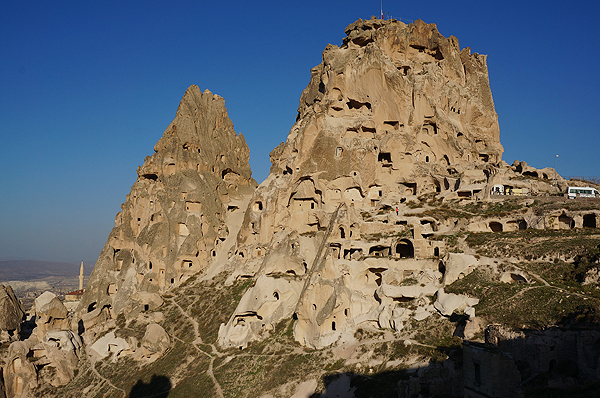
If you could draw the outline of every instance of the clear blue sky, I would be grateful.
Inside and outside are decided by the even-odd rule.
[[[136,167],[142,163],[173,118],[184,91],[191,83],[224,97],[236,131],[244,134],[251,150],[251,167],[258,182],[266,178],[270,166],[268,153],[286,138],[295,117],[300,95],[310,80],[310,69],[321,62],[321,52],[328,43],[341,44],[346,26],[358,19],[379,15],[380,1],[246,1],[242,2],[192,1],[80,1],[50,1],[4,2],[0,14],[0,249],[0,260],[8,257],[71,262],[96,260],[114,223],[114,218],[136,178]],[[456,35],[461,46],[487,55],[490,78],[507,163],[522,159],[539,168],[553,165],[554,155],[558,153],[557,167],[560,175],[600,176],[600,138],[597,118],[600,114],[600,44],[600,1],[525,1],[474,1],[383,2],[384,12],[406,22],[419,19],[436,24],[443,36]]]

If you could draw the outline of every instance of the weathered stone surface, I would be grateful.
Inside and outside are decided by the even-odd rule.
[[[474,316],[469,318],[466,322],[463,333],[463,337],[468,340],[472,340],[476,335],[476,334],[481,332],[482,328],[482,320],[479,318]]]
[[[101,359],[106,357],[110,355],[116,356],[124,350],[130,349],[129,345],[125,339],[115,336],[115,333],[112,331],[97,340],[90,347],[89,345],[89,350],[94,352],[92,354],[96,355],[97,359]]]
[[[600,211],[554,202],[541,211],[532,198],[504,201],[508,195],[546,194],[565,189],[567,183],[550,168],[537,169],[519,160],[510,165],[501,160],[503,150],[487,74],[486,57],[459,47],[457,38],[441,36],[434,24],[373,20],[349,24],[341,47],[329,45],[323,53],[323,62],[311,71],[311,82],[301,96],[297,119],[286,140],[271,152],[271,174],[258,188],[252,179],[243,135],[236,135],[221,98],[192,85],[185,93],[175,118],[142,166],[98,260],[74,319],[68,321],[66,308],[50,293],[37,298],[35,308],[38,327],[29,339],[11,346],[3,375],[12,394],[30,395],[37,383],[58,387],[70,382],[80,359],[93,366],[82,366],[81,379],[96,384],[82,393],[99,395],[126,387],[120,376],[107,374],[112,366],[93,367],[100,358],[139,360],[140,375],[148,371],[147,365],[173,348],[173,359],[185,355],[161,383],[167,392],[174,384],[182,391],[198,376],[213,379],[216,395],[235,383],[220,383],[236,361],[258,362],[276,356],[282,365],[296,363],[301,349],[285,343],[291,326],[295,340],[305,347],[320,348],[338,345],[325,353],[333,360],[323,367],[324,396],[352,395],[363,377],[359,374],[328,381],[324,373],[342,366],[374,376],[378,369],[407,366],[409,379],[397,382],[399,395],[461,396],[464,380],[473,381],[499,363],[518,377],[510,358],[466,344],[467,354],[487,360],[476,372],[475,361],[456,361],[455,346],[437,350],[435,363],[423,357],[428,350],[403,350],[414,343],[428,346],[449,329],[449,322],[459,319],[453,336],[477,339],[487,320],[475,317],[476,298],[444,293],[444,287],[466,277],[464,284],[526,283],[540,278],[519,263],[531,258],[513,251],[497,258],[485,257],[480,244],[469,246],[468,232],[518,231],[529,228],[598,228]],[[562,356],[577,355],[578,367],[597,379],[600,340],[596,331],[568,337],[577,345],[563,344]],[[499,347],[516,348],[524,334],[486,328],[486,341]],[[560,341],[557,335],[533,336],[536,350],[546,359],[557,358],[550,347]],[[215,328],[206,314],[222,320],[222,305],[228,307],[241,296],[236,308],[221,326],[214,346]],[[252,355],[219,348],[243,348],[275,331],[277,336],[267,344],[257,344]],[[262,397],[291,396],[296,378],[267,392]],[[316,395],[318,369],[294,395]],[[587,271],[584,284],[598,284],[600,272],[596,266]],[[551,369],[547,361],[539,361],[533,371],[546,374]],[[220,300],[207,303],[194,289]],[[303,351],[302,357],[325,358],[321,353]],[[574,254],[561,252],[561,261],[573,260]],[[81,345],[86,344],[88,356],[81,359]],[[146,387],[141,378],[131,391]],[[392,360],[388,353],[409,352]],[[436,362],[447,350],[448,360]]]
[[[21,322],[23,321],[24,311],[21,302],[16,297],[10,285],[5,286],[0,284],[0,331],[9,331],[14,334],[20,332]]]
[[[78,311],[83,320],[87,336],[95,333],[89,330],[104,322],[102,313],[114,318],[122,312],[129,320],[143,312],[155,310],[162,305],[161,294],[179,285],[192,275],[206,269],[227,254],[234,243],[237,232],[231,221],[237,214],[241,215],[249,197],[256,185],[248,165],[249,151],[243,136],[236,133],[226,111],[223,98],[208,91],[202,93],[197,86],[190,86],[184,95],[174,119],[155,146],[153,155],[146,158],[143,165],[137,169],[138,177],[115,220],[115,225],[90,277]]]
[[[55,387],[63,386],[73,379],[75,370],[79,360],[82,343],[78,335],[69,330],[63,330],[59,331],[51,331],[47,332],[42,343],[43,347],[38,347],[46,351],[45,358],[39,359],[38,364],[44,364],[43,372],[38,373],[40,379],[45,379],[44,382]],[[48,372],[51,367],[54,371]]]
[[[0,363],[0,398],[6,398],[6,393],[3,375],[3,370],[2,363]]]
[[[46,291],[35,299],[34,304],[36,315],[50,319],[50,318],[61,319],[66,318],[68,312],[60,300],[56,296],[53,292]]]
[[[141,342],[142,347],[143,347],[152,353],[157,353],[161,354],[169,348],[170,344],[170,339],[168,335],[164,329],[159,325],[155,323],[147,325],[145,333],[143,338]]]
[[[449,316],[456,311],[463,311],[470,316],[474,316],[474,311],[473,306],[479,302],[479,299],[450,293],[445,293],[443,287],[437,291],[437,299],[433,306],[443,315]]]
[[[66,308],[54,293],[47,291],[35,299],[34,304],[34,308],[36,316],[36,332],[39,340],[43,341],[47,332],[53,330],[66,330],[70,328],[70,322],[67,318],[68,312]]]
[[[4,380],[7,398],[27,398],[32,396],[32,391],[38,384],[38,379],[36,370],[34,364],[28,360],[28,356],[33,347],[38,341],[33,339],[31,340],[13,342],[9,347],[6,359],[7,365],[4,369]]]
[[[255,335],[263,335],[273,329],[273,325],[280,319],[289,317],[293,314],[294,306],[298,299],[302,286],[299,281],[287,280],[283,278],[276,278],[265,275],[261,275],[257,280],[254,288],[247,291],[240,301],[238,307],[246,310],[242,313],[237,313],[233,322],[233,327],[226,329],[222,324],[218,343],[223,346],[245,347],[248,341]]]
[[[45,292],[34,300],[33,308],[35,315],[36,326],[28,340],[14,342],[9,347],[7,359],[9,364],[5,369],[5,382],[7,386],[7,397],[31,397],[31,389],[40,384],[58,387],[65,385],[72,379],[79,360],[82,343],[78,335],[69,330],[70,322],[67,311],[61,301],[52,292]]]
[[[271,175],[256,189],[238,237],[238,252],[246,255],[231,266],[257,278],[272,274],[303,283],[298,295],[294,292],[295,338],[302,344],[318,348],[348,338],[361,322],[376,322],[382,327],[401,326],[404,313],[393,299],[415,298],[429,294],[474,268],[477,262],[450,264],[450,273],[443,281],[438,258],[445,254],[443,242],[428,239],[435,233],[454,230],[458,225],[441,225],[435,218],[411,217],[405,204],[424,195],[435,195],[444,200],[488,194],[488,180],[499,168],[510,169],[501,159],[503,149],[499,141],[499,129],[487,75],[486,57],[460,48],[456,37],[442,37],[435,25],[418,21],[413,24],[373,19],[369,21],[359,20],[346,28],[347,36],[340,47],[329,44],[323,53],[323,62],[311,70],[311,81],[301,96],[297,120],[285,141],[271,152]],[[219,341],[223,346],[240,345],[258,339],[278,322],[286,312],[265,319],[247,316],[256,312],[251,303],[242,300],[227,324],[221,327]],[[419,307],[418,317],[423,320],[430,312],[425,305]],[[407,278],[415,278],[415,283],[397,286]],[[248,295],[256,296],[266,287],[262,285]],[[243,334],[238,325],[244,318]]]
[[[446,257],[444,262],[446,270],[445,269],[444,282],[446,284],[451,284],[462,276],[470,273],[478,264],[478,260],[472,255],[457,253],[448,253]]]

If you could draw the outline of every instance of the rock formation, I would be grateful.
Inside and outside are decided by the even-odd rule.
[[[432,236],[460,231],[505,231],[563,225],[557,221],[581,219],[582,215],[567,215],[563,209],[542,217],[532,211],[493,219],[475,214],[467,223],[459,218],[425,216],[412,208],[425,201],[494,200],[508,194],[523,195],[547,193],[553,191],[553,169],[538,170],[518,160],[511,166],[501,160],[503,149],[499,141],[499,128],[489,85],[485,56],[460,49],[456,37],[444,38],[433,24],[417,21],[413,24],[372,19],[349,25],[342,46],[328,45],[323,54],[323,62],[311,70],[311,81],[301,96],[297,119],[286,141],[271,152],[271,174],[255,191],[238,237],[237,257],[229,261],[235,277],[256,277],[256,284],[244,297],[228,323],[221,328],[219,341],[222,346],[244,346],[251,341],[262,339],[282,318],[295,317],[294,337],[299,343],[318,349],[351,338],[361,323],[376,323],[379,327],[401,330],[406,319],[423,320],[436,311],[447,316],[463,304],[447,309],[439,302],[444,287],[482,264],[472,256],[446,253],[444,241]],[[415,299],[419,304],[416,310],[405,310],[397,303]],[[436,306],[425,297],[438,293]],[[557,179],[563,190],[566,184],[559,175]],[[474,316],[474,308],[466,306],[468,314]],[[464,303],[473,299],[454,298]]]
[[[162,303],[161,295],[180,284],[193,274],[204,271],[213,263],[227,256],[235,241],[236,232],[231,222],[245,209],[248,197],[256,186],[248,163],[249,151],[243,136],[236,134],[221,97],[206,91],[202,93],[197,86],[190,86],[184,95],[174,119],[154,148],[155,153],[147,158],[137,171],[138,177],[115,220],[115,225],[89,279],[79,309],[84,331],[122,314],[129,320],[144,312],[156,310]],[[97,331],[88,337],[92,342]]]
[[[347,35],[341,47],[329,45],[323,53],[323,62],[311,70],[311,82],[301,95],[297,120],[286,140],[271,153],[272,172],[255,193],[238,238],[238,253],[243,253],[241,264],[235,267],[240,275],[259,275],[254,289],[249,292],[228,324],[221,329],[221,345],[244,345],[261,334],[265,327],[293,314],[298,319],[294,334],[298,341],[312,347],[325,347],[348,333],[351,337],[360,322],[375,321],[382,327],[394,327],[409,315],[397,308],[393,301],[434,294],[442,284],[437,258],[444,255],[443,243],[426,239],[440,228],[435,219],[406,218],[403,204],[428,194],[437,195],[447,200],[458,197],[461,190],[473,191],[475,183],[483,191],[490,175],[496,174],[503,150],[499,140],[499,128],[489,85],[485,55],[472,54],[468,48],[460,50],[456,37],[443,38],[434,25],[418,21],[413,24],[372,19],[368,21],[359,20],[346,28]],[[411,275],[420,283],[400,290],[395,286]]]
[[[34,309],[36,317],[36,333],[39,339],[43,340],[49,330],[68,330],[70,326],[69,321],[67,318],[68,312],[66,308],[60,300],[51,292],[47,291],[35,299],[34,305]]]
[[[15,296],[11,286],[5,286],[0,284],[0,342],[9,341],[12,339],[17,339],[21,328],[21,324],[24,314],[24,310],[20,301]]]
[[[82,345],[80,338],[76,333],[70,330],[70,321],[67,310],[59,299],[52,292],[46,292],[36,298],[32,310],[34,314],[35,327],[26,340],[13,342],[8,348],[7,358],[7,364],[4,368],[4,382],[6,386],[6,394],[8,398],[18,398],[31,396],[33,389],[42,384],[58,387],[67,384],[74,376],[80,357]]]
[[[575,265],[575,276],[583,281],[573,296],[578,300],[599,282],[600,237],[593,234],[600,221],[600,210],[592,204],[571,205],[558,197],[542,199],[542,195],[565,189],[568,183],[550,169],[537,169],[520,160],[511,165],[501,160],[503,150],[488,79],[485,56],[460,48],[455,37],[444,38],[433,24],[371,19],[348,25],[342,46],[327,45],[322,63],[311,70],[311,82],[301,95],[297,118],[286,140],[271,152],[271,173],[259,187],[251,177],[248,148],[242,135],[235,132],[221,97],[192,86],[186,91],[174,119],[142,166],[102,251],[74,316],[49,292],[35,300],[35,328],[28,339],[11,343],[1,373],[8,398],[30,396],[40,385],[63,386],[76,377],[65,397],[79,396],[81,384],[93,380],[86,392],[125,394],[146,388],[145,380],[109,382],[110,368],[121,373],[120,360],[142,375],[160,368],[173,378],[147,387],[168,391],[174,382],[185,394],[190,379],[207,395],[205,381],[214,384],[214,396],[224,396],[220,382],[229,389],[228,394],[238,396],[237,384],[260,383],[262,375],[287,364],[295,377],[259,396],[318,396],[316,379],[305,380],[305,368],[320,376],[345,364],[346,373],[327,384],[326,396],[370,386],[360,374],[374,375],[374,369],[394,369],[406,376],[390,389],[400,396],[461,396],[465,385],[485,395],[503,385],[484,386],[478,378],[497,365],[510,370],[516,395],[520,392],[523,373],[510,356],[495,349],[518,350],[522,333],[496,326],[486,329],[487,346],[465,344],[465,360],[449,357],[462,348],[451,339],[480,339],[491,308],[505,308],[494,300],[508,292],[520,300],[543,290],[549,298],[565,293],[555,306],[573,299],[565,284],[556,287],[537,274],[544,271],[536,262],[564,261]],[[578,352],[591,345],[594,352],[584,355],[585,382],[594,382],[600,369],[600,333],[573,333]],[[22,315],[9,287],[0,308],[8,315],[0,327],[18,332]],[[518,234],[527,230],[557,230],[562,240],[555,251],[543,245],[552,234]],[[431,350],[439,343],[448,344],[443,363]],[[558,329],[531,342],[560,340]],[[500,284],[502,293],[478,299],[472,292],[484,294]],[[487,231],[488,246],[467,239]],[[546,359],[557,355],[550,354],[535,364],[536,371],[547,371]],[[88,365],[79,379],[74,371],[78,363]],[[235,352],[262,340],[239,358]],[[534,272],[528,271],[524,260],[532,262]],[[317,349],[335,346],[325,354]],[[571,243],[583,236],[578,247]]]

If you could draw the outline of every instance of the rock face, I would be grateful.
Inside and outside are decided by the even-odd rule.
[[[286,174],[293,179],[319,172],[319,180],[332,182],[341,177],[351,178],[361,190],[362,201],[372,185],[384,188],[383,199],[391,189],[399,198],[431,192],[455,191],[458,174],[463,172],[463,168],[480,170],[468,181],[459,181],[464,185],[483,179],[486,166],[500,162],[503,149],[499,141],[499,128],[490,89],[485,55],[471,54],[468,48],[460,50],[456,37],[445,38],[438,32],[435,24],[427,24],[420,20],[408,26],[398,21],[360,20],[346,28],[347,37],[341,47],[329,45],[323,53],[323,62],[311,71],[311,82],[302,95],[298,112],[298,121],[292,129],[287,141],[271,153],[274,174]],[[323,192],[324,200],[341,201],[334,198],[338,190],[344,197],[346,186],[342,185]]]
[[[18,335],[21,329],[21,323],[23,319],[24,313],[21,302],[15,296],[11,286],[5,286],[0,284],[0,334],[2,334],[0,341],[8,340],[12,336]]]
[[[4,380],[6,392],[8,398],[25,398],[31,396],[31,390],[38,385],[37,373],[34,364],[26,358],[36,343],[32,340],[13,342],[8,349],[7,365],[4,370]]]
[[[47,332],[53,330],[67,330],[70,326],[68,318],[67,320],[68,311],[61,301],[51,292],[47,291],[35,299],[34,304],[34,308],[36,316],[36,330],[39,340],[43,340]]]
[[[525,270],[526,262],[591,262],[579,271],[585,284],[598,285],[598,236],[591,231],[600,225],[600,210],[586,203],[571,206],[567,199],[504,196],[552,193],[568,184],[551,169],[535,169],[524,162],[504,163],[484,56],[459,48],[457,38],[440,36],[434,24],[374,20],[351,23],[341,46],[328,46],[301,98],[297,119],[286,141],[271,152],[271,174],[257,189],[248,165],[248,148],[229,120],[222,98],[192,86],[185,93],[175,118],[142,166],[98,260],[73,319],[54,294],[45,293],[35,300],[35,328],[28,340],[12,342],[0,366],[0,398],[4,387],[9,398],[44,394],[44,385],[57,386],[56,395],[80,397],[82,382],[88,395],[171,390],[170,376],[179,390],[190,394],[239,395],[238,386],[257,396],[291,396],[293,384],[303,382],[292,396],[372,395],[379,371],[399,369],[410,377],[394,386],[400,396],[460,396],[464,385],[485,395],[495,395],[480,379],[497,379],[493,369],[509,369],[518,389],[530,375],[522,374],[510,357],[488,348],[492,344],[527,363],[531,346],[540,353],[530,369],[545,373],[558,358],[549,347],[556,344],[565,358],[582,352],[577,366],[596,381],[600,354],[600,333],[572,333],[560,347],[560,331],[536,336],[528,346],[514,341],[526,335],[494,327],[486,329],[487,347],[465,344],[465,360],[457,359],[454,346],[448,346],[448,359],[439,363],[439,354],[419,350],[450,338],[479,338],[487,320],[475,315],[476,304],[488,318],[491,300],[468,297],[473,285],[485,284],[481,292],[496,289],[498,284],[523,284],[522,292],[533,291],[528,285],[538,279],[555,295],[568,293]],[[22,316],[9,287],[2,303],[4,328],[15,331]],[[537,246],[549,234],[492,234],[527,229],[582,229],[543,246]],[[147,385],[135,376],[151,374],[145,366],[153,362],[166,372]],[[261,375],[285,374],[285,385],[258,391],[255,384],[273,384]],[[587,249],[578,247],[571,253],[561,253],[567,241],[587,235]],[[292,327],[294,339],[305,347],[320,348],[340,343],[329,351],[300,351],[290,341]],[[123,361],[124,356],[134,363],[131,380],[122,377]],[[325,394],[316,393],[317,377],[324,376]],[[266,338],[248,353],[236,350]],[[469,232],[491,232],[483,237],[470,240]],[[345,372],[327,381],[343,362]],[[198,377],[213,380],[214,390],[209,389]],[[495,302],[501,312],[510,309]]]
[[[3,372],[7,398],[11,398],[32,396],[32,390],[41,384],[56,387],[63,386],[73,379],[80,357],[82,343],[79,335],[70,330],[70,323],[67,310],[59,299],[52,292],[46,292],[36,298],[32,309],[35,315],[35,327],[29,337],[23,341],[15,341],[9,346],[6,358],[7,362]]]
[[[437,195],[445,199],[461,197],[460,191],[487,192],[488,176],[498,174],[503,149],[499,141],[499,128],[489,85],[485,56],[471,53],[468,48],[460,50],[456,37],[444,38],[434,25],[419,21],[409,25],[393,20],[373,20],[359,20],[346,28],[347,36],[340,47],[329,45],[323,53],[323,62],[311,70],[311,82],[301,95],[297,120],[286,140],[271,153],[271,173],[255,192],[238,238],[237,275],[258,275],[255,287],[249,291],[228,323],[221,328],[219,343],[225,346],[244,346],[285,317],[297,317],[293,336],[302,344],[318,348],[352,335],[361,322],[378,322],[380,327],[400,328],[403,320],[416,315],[396,306],[398,301],[434,294],[443,284],[437,258],[444,255],[444,242],[428,240],[433,233],[445,228],[434,219],[405,217],[405,204],[424,195]],[[425,297],[416,317],[423,319],[434,309]],[[415,281],[412,286],[396,287],[409,277]]]
[[[190,86],[182,99],[174,119],[155,146],[153,155],[146,158],[144,164],[137,169],[138,177],[115,220],[115,225],[91,275],[78,310],[84,330],[99,325],[121,313],[129,320],[146,311],[153,311],[162,304],[161,294],[180,284],[190,276],[204,270],[227,253],[235,241],[236,232],[228,224],[237,213],[242,215],[249,196],[256,186],[248,163],[249,151],[243,136],[236,133],[226,111],[223,98],[206,91],[202,93],[197,86]]]

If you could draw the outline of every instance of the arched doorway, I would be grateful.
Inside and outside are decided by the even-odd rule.
[[[401,258],[413,258],[414,256],[414,247],[411,241],[407,239],[401,239],[396,245],[396,254]]]

